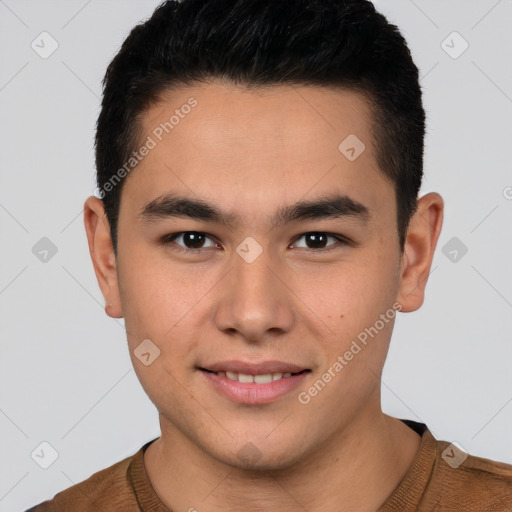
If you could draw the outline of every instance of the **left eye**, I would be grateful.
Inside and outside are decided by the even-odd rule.
[[[303,238],[305,242],[305,245],[299,246],[300,248],[313,249],[323,249],[327,247],[331,247],[337,245],[337,243],[347,243],[342,236],[322,232],[310,232],[304,234],[297,238],[293,245],[297,246],[297,242]],[[329,239],[334,240],[334,243],[329,244],[327,243]]]

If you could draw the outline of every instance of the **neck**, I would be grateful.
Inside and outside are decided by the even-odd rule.
[[[206,506],[210,512],[240,511],[257,512],[275,509],[316,512],[375,511],[382,505],[404,477],[418,451],[421,440],[420,436],[400,421],[383,414],[379,408],[377,413],[361,414],[334,437],[326,440],[309,457],[286,469],[274,470],[245,470],[225,464],[201,450],[179,431],[173,428],[162,428],[162,436],[148,447],[145,453],[144,461],[149,478],[155,491],[163,503],[172,510],[199,510]]]

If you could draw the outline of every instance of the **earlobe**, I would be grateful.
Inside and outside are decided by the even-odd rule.
[[[102,201],[98,198],[91,195],[84,204],[84,224],[86,232],[90,254],[97,280],[105,300],[105,311],[107,315],[113,318],[123,318],[120,298],[116,259],[113,249],[109,224],[104,209]]]
[[[424,295],[437,242],[442,228],[444,208],[444,201],[439,194],[432,192],[418,199],[418,207],[410,222],[405,243],[400,272],[400,282],[397,300],[402,306],[402,312],[412,312],[420,308],[424,300]]]

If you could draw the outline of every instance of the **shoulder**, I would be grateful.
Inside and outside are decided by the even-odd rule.
[[[435,438],[425,424],[409,420],[401,420],[418,433],[421,437],[421,445],[405,477],[379,510],[379,512],[492,512],[512,512],[512,465],[468,454],[452,443]]]
[[[437,441],[436,457],[433,472],[433,476],[439,489],[443,507],[449,507],[453,505],[454,509],[474,510],[485,510],[489,512],[508,510],[512,510],[512,465],[467,454],[454,445],[445,441]]]
[[[136,499],[130,480],[130,467],[134,461],[142,457],[142,447],[138,452],[92,475],[85,480],[56,494],[53,499],[46,501],[27,510],[26,512],[67,512],[71,510],[78,512],[93,510],[125,511],[138,510]]]

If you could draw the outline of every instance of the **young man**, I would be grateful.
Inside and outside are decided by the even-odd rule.
[[[449,443],[435,439],[424,424],[385,416],[380,406],[380,379],[397,311],[410,312],[420,308],[443,218],[443,200],[436,192],[417,198],[421,183],[425,119],[416,67],[399,31],[364,0],[187,0],[162,4],[148,21],[134,29],[107,70],[96,141],[99,197],[86,199],[84,218],[92,261],[109,317],[125,319],[130,354],[140,382],[160,413],[161,437],[145,444],[137,453],[30,510],[37,511],[271,511],[512,511],[512,466],[468,455]]]

